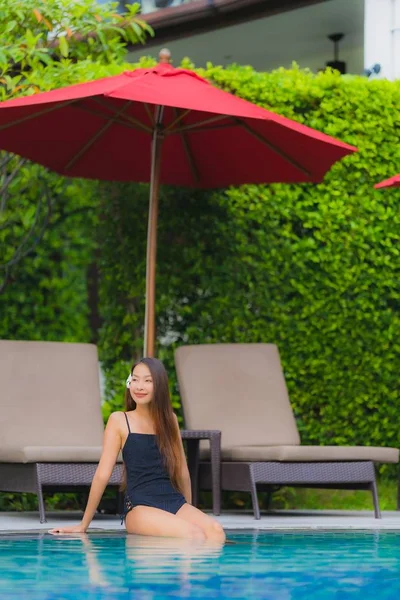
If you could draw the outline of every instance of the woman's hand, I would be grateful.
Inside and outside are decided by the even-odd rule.
[[[52,529],[48,531],[51,534],[71,534],[82,533],[86,533],[87,528],[85,527],[81,524],[79,524],[79,525],[67,527],[57,528]]]

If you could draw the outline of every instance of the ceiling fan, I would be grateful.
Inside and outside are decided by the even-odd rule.
[[[329,34],[328,37],[334,44],[334,60],[326,62],[326,67],[329,67],[338,71],[342,74],[346,74],[346,63],[339,60],[339,51],[338,46],[340,41],[344,38],[344,34],[342,33]]]

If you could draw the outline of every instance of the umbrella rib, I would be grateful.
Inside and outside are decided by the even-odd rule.
[[[200,121],[191,125],[183,126],[185,127],[176,128],[173,133],[180,133],[185,131],[189,131],[194,129],[202,127],[204,125],[213,123],[222,120],[229,118],[229,116],[227,115],[219,115],[203,121]]]
[[[312,174],[310,171],[301,165],[286,153],[276,146],[263,136],[254,130],[240,119],[236,118],[235,120],[239,126],[252,135],[259,141],[265,145],[270,149],[288,162],[293,166],[298,169],[306,175],[311,178]]]
[[[196,165],[190,145],[185,132],[181,132],[180,134],[185,153],[188,161],[193,178],[196,184],[198,184],[200,180],[199,172]],[[182,119],[186,116],[189,111],[184,111],[184,113],[179,114],[178,108],[173,110],[176,116],[174,123]]]
[[[65,166],[65,170],[68,170],[71,166],[75,164],[78,159],[91,147],[96,140],[106,132],[109,127],[113,124],[117,117],[119,117],[123,112],[132,103],[129,101],[116,113],[115,113],[113,117],[99,129],[96,133],[79,151]]]
[[[61,103],[56,104],[55,106],[49,107],[41,111],[36,112],[28,115],[19,119],[9,122],[0,126],[0,130],[4,130],[10,127],[30,120],[57,110],[76,102],[76,99],[72,99]]]
[[[164,128],[164,131],[167,132],[172,130],[178,122],[179,122],[188,115],[191,111],[191,109],[188,109],[179,114],[177,110],[175,108],[175,114],[179,115],[174,120],[174,121]]]
[[[125,120],[131,123],[141,129],[147,133],[152,134],[154,129],[145,125],[141,122],[133,117],[126,115],[121,115]],[[104,107],[111,111],[115,115],[119,116],[121,113],[121,111],[115,111],[114,107],[108,104],[101,99],[103,98],[94,97],[93,99],[99,104]],[[133,101],[129,101],[130,103]]]
[[[85,112],[94,116],[104,119],[108,121],[110,119],[104,114],[93,110],[93,109],[85,107],[85,106],[77,104],[76,107]],[[135,125],[131,123],[123,121],[122,119],[119,119],[114,116],[114,122],[119,124],[125,127],[133,129],[142,131],[142,129]]]
[[[235,127],[238,125],[234,123],[225,123],[227,124],[222,124],[209,127],[204,127],[200,129],[199,128],[193,129],[180,128],[179,130],[177,129],[169,133],[180,133],[187,132],[188,130],[192,133],[203,132],[213,131],[230,128]]]
[[[143,103],[143,105],[148,116],[152,129],[154,129],[155,122],[149,106],[147,103]]]

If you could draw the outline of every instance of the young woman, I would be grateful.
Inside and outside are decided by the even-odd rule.
[[[218,522],[191,505],[191,484],[177,419],[172,409],[169,393],[168,378],[163,364],[155,358],[145,358],[134,365],[128,378],[125,399],[126,412],[115,412],[110,415],[105,431],[102,455],[92,483],[88,501],[81,524],[77,526],[51,529],[49,533],[85,533],[95,513],[121,449],[125,468],[126,489],[124,518],[127,532],[136,534],[204,540],[225,541],[224,530]]]

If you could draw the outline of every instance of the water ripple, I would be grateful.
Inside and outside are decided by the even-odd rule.
[[[285,600],[397,600],[400,596],[400,533],[387,531],[349,532],[287,532],[267,531],[239,532],[228,532],[228,544],[223,547],[180,540],[140,537],[121,534],[53,537],[47,534],[0,537],[0,600],[13,600],[25,598],[36,600],[162,600],[167,598]]]

